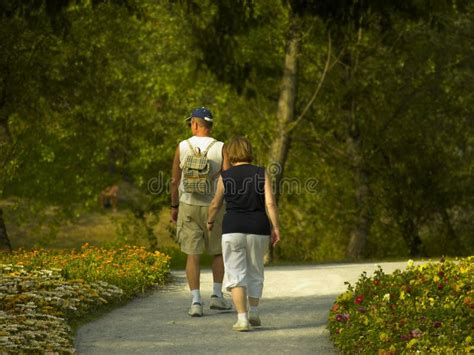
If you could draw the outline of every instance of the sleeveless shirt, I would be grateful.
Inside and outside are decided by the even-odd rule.
[[[224,143],[219,141],[216,141],[209,151],[207,155],[211,168],[211,173],[214,177],[214,180],[211,185],[213,189],[211,194],[206,195],[195,193],[189,193],[184,191],[183,177],[181,175],[181,181],[179,187],[180,201],[190,205],[203,206],[208,206],[211,202],[215,194],[216,184],[217,179],[222,166],[222,150]],[[189,140],[194,149],[198,148],[201,152],[205,151],[214,139],[211,137],[204,137],[192,136]],[[184,140],[179,143],[180,161],[180,167],[182,168],[187,156],[194,153],[190,151],[188,143]]]
[[[239,233],[263,235],[270,235],[270,223],[265,210],[265,196],[264,192],[265,180],[265,172],[264,168],[249,164],[243,164],[231,168],[221,173],[224,185],[224,198],[226,202],[226,210],[223,222],[223,234],[230,233]]]

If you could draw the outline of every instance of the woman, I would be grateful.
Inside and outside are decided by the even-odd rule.
[[[224,146],[224,152],[233,167],[222,172],[218,181],[217,190],[208,212],[208,231],[212,230],[215,216],[223,204],[224,198],[226,202],[226,211],[223,222],[222,248],[226,275],[226,288],[231,291],[233,301],[238,314],[237,322],[232,326],[235,331],[249,331],[251,325],[260,327],[261,323],[258,312],[258,304],[262,295],[264,276],[264,256],[269,244],[271,234],[273,247],[280,241],[280,235],[277,206],[271,188],[270,180],[266,174],[264,168],[250,164],[253,160],[251,143],[244,137],[236,137]],[[247,309],[247,298],[249,306]]]

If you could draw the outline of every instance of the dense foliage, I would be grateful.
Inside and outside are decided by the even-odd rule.
[[[353,287],[350,283],[347,291],[338,297],[330,312],[328,326],[335,345],[345,354],[367,353],[392,354],[407,352],[438,353],[471,353],[474,349],[473,331],[474,317],[474,259],[470,257],[464,259],[423,264],[416,266],[410,260],[405,271],[398,270],[387,276],[380,267],[370,278],[364,273]]]
[[[17,353],[40,353],[44,352],[75,353],[71,326],[84,317],[93,315],[105,307],[123,301],[155,285],[164,283],[169,272],[169,257],[158,252],[153,253],[134,247],[111,250],[102,249],[84,246],[80,252],[35,250],[31,251],[16,251],[12,254],[0,253],[0,352]]]
[[[284,237],[276,255],[291,260],[333,260],[346,258],[348,246],[354,237],[359,243],[350,256],[379,258],[414,255],[473,254],[473,106],[473,4],[465,1],[410,1],[383,3],[366,1],[205,1],[21,1],[8,0],[0,5],[0,211],[4,211],[7,228],[15,207],[4,200],[27,206],[36,214],[43,215],[52,204],[67,215],[89,212],[96,204],[98,192],[111,183],[126,181],[147,198],[132,207],[137,217],[169,207],[166,190],[175,144],[190,133],[182,121],[194,106],[209,105],[216,118],[214,135],[223,141],[236,134],[245,134],[254,144],[258,164],[269,165],[271,145],[281,137],[288,137],[286,157],[274,168],[284,173],[280,202]],[[282,133],[276,121],[289,33],[297,36],[299,43],[294,120]],[[3,237],[0,213],[0,241]]]

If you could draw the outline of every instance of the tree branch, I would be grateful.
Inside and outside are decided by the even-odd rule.
[[[296,120],[289,124],[288,128],[286,130],[288,134],[299,124],[304,117],[307,112],[314,102],[317,97],[324,82],[330,67],[332,67],[330,61],[331,63],[332,44],[331,39],[330,32],[328,32],[328,52],[324,69],[321,78],[313,95],[310,100],[307,104],[302,112],[297,118]]]

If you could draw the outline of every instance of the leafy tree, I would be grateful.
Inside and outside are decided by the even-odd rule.
[[[170,142],[169,133],[176,131],[175,118],[170,115],[182,102],[173,96],[185,83],[182,74],[189,64],[189,57],[183,56],[184,46],[179,44],[179,22],[176,17],[158,16],[165,9],[150,3],[141,5],[142,14],[138,14],[125,7],[108,3],[80,3],[67,5],[62,13],[63,21],[69,25],[66,33],[58,33],[54,29],[45,3],[25,14],[19,9],[12,14],[2,17],[2,94],[1,120],[4,133],[1,154],[3,167],[0,178],[2,197],[15,196],[32,199],[43,205],[54,204],[71,207],[83,202],[87,208],[95,203],[98,191],[112,182],[125,178],[144,190],[148,178],[167,162],[161,148]],[[7,239],[5,231],[1,238]]]

